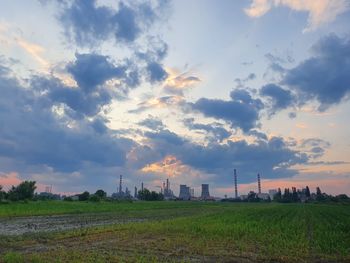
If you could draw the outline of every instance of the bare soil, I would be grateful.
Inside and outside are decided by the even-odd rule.
[[[142,218],[122,218],[119,216],[111,214],[76,214],[72,215],[65,215],[43,216],[18,217],[14,218],[0,218],[0,236],[13,236],[33,233],[48,232],[69,230],[89,227],[107,225],[116,224],[120,224],[132,222],[140,222],[146,220]]]

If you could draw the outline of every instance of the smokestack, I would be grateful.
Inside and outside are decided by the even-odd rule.
[[[119,189],[119,192],[121,195],[122,191],[122,175],[120,175]]]
[[[166,188],[168,192],[169,189],[169,179],[167,177],[166,182]]]
[[[144,189],[144,185],[142,181],[141,186],[141,191],[145,190]]]
[[[134,198],[137,198],[137,187],[135,185],[134,192]]]
[[[238,196],[237,183],[237,176],[236,169],[234,169],[234,181],[235,193],[235,197],[237,200]]]
[[[258,172],[257,176],[258,182],[258,193],[261,194],[261,186],[260,175]]]

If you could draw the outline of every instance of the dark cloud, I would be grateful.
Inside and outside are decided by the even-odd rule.
[[[254,99],[248,91],[241,89],[237,89],[230,92],[231,100],[227,101],[218,99],[212,99],[202,98],[192,104],[193,109],[197,110],[206,116],[221,119],[226,121],[230,123],[233,128],[241,128],[245,132],[247,132],[258,125],[259,117],[259,112],[264,106],[260,99]]]
[[[308,154],[310,158],[315,159],[321,157],[325,154],[325,151],[331,147],[331,144],[328,142],[319,138],[308,138],[310,139],[306,139],[302,140],[300,147]]]
[[[258,172],[263,173],[265,178],[275,178],[289,176],[296,173],[290,167],[296,164],[303,164],[308,162],[308,155],[299,151],[290,149],[286,141],[279,137],[273,137],[268,140],[260,140],[254,143],[249,143],[245,140],[233,141],[228,141],[224,144],[215,143],[211,143],[206,146],[194,143],[188,140],[184,139],[173,133],[165,137],[162,131],[157,133],[152,133],[152,137],[148,135],[151,151],[158,157],[157,162],[168,155],[174,156],[184,164],[188,165],[204,173],[213,175],[212,181],[217,185],[224,185],[232,181],[232,177],[233,169],[238,169],[240,176],[240,182],[244,183],[254,181]]]
[[[146,119],[145,119],[138,123],[140,125],[148,128],[154,130],[161,130],[165,127],[163,123],[160,119],[150,116]]]
[[[267,84],[262,87],[260,91],[260,95],[266,97],[268,97],[270,101],[270,114],[273,114],[280,110],[286,109],[287,108],[293,105],[294,101],[294,99],[292,93],[288,90],[284,89],[277,85],[273,84]]]
[[[168,74],[164,69],[162,65],[156,62],[150,62],[149,64],[148,62],[147,69],[148,77],[151,83],[158,82],[165,80],[167,78]]]
[[[94,116],[100,112],[104,106],[110,105],[113,96],[113,92],[104,87],[100,87],[93,92],[87,93],[79,87],[68,87],[63,84],[59,79],[37,76],[31,80],[31,85],[34,89],[38,90],[43,93],[47,94],[43,99],[42,97],[41,103],[54,104],[58,105],[63,104],[67,114],[76,119],[80,119],[86,116]]]
[[[268,140],[268,138],[266,134],[262,132],[255,130],[250,130],[247,135],[250,135],[262,140]]]
[[[116,43],[132,43],[144,32],[148,30],[158,16],[159,10],[164,4],[151,5],[151,2],[141,2],[130,4],[120,1],[117,9],[108,6],[98,5],[96,0],[85,0],[83,1],[75,0],[70,3],[64,5],[59,20],[64,27],[67,38],[73,41],[78,45],[83,47],[88,46],[92,46],[102,41],[114,38]]]
[[[229,138],[230,137],[232,133],[224,128],[223,128],[221,124],[217,123],[205,124],[194,123],[194,118],[188,118],[183,121],[185,126],[190,130],[201,130],[206,132],[206,133],[210,135],[208,138],[210,142],[211,141],[211,137],[213,137],[215,141],[221,142],[225,139]]]
[[[180,146],[184,144],[185,141],[186,140],[177,135],[177,134],[165,129],[157,132],[145,132],[144,136],[152,140],[152,142],[163,143],[175,145]]]
[[[293,119],[297,117],[297,116],[296,112],[290,112],[288,115],[290,119]]]
[[[108,57],[106,56],[95,54],[76,54],[76,60],[73,62],[67,65],[67,71],[73,76],[77,83],[80,88],[87,93],[95,91],[96,86],[103,84],[108,80],[115,78],[120,78],[125,76],[126,67],[119,66],[117,67],[108,61]]]
[[[137,70],[127,62],[122,62],[118,65],[115,65],[111,62],[109,57],[92,53],[90,54],[76,54],[76,60],[70,63],[66,66],[66,70],[72,75],[78,86],[76,87],[70,87],[64,84],[58,79],[54,77],[50,77],[36,76],[31,79],[31,86],[39,92],[47,94],[46,99],[50,100],[52,104],[64,104],[66,107],[66,113],[72,117],[79,118],[86,116],[94,116],[100,112],[104,107],[109,105],[112,101],[128,93],[129,89],[134,87],[139,84],[139,78]],[[116,80],[119,84],[108,85],[105,83],[110,80]]]
[[[341,38],[333,34],[320,39],[312,48],[314,56],[306,60],[305,60],[295,67],[287,71],[283,79],[282,83],[286,85],[298,93],[299,97],[299,102],[303,104],[311,100],[316,100],[320,103],[319,110],[323,111],[332,105],[337,104],[343,100],[347,99],[350,91],[350,41],[345,38]]]
[[[0,119],[7,125],[1,125],[0,130],[0,157],[8,158],[28,166],[35,166],[48,167],[54,171],[69,172],[77,171],[87,163],[91,163],[97,166],[103,166],[108,167],[117,166],[121,166],[125,163],[126,157],[126,151],[134,144],[131,140],[120,138],[115,138],[109,131],[102,120],[95,118],[92,122],[84,119],[74,120],[64,114],[57,113],[51,103],[50,94],[43,92],[36,92],[39,90],[32,88],[25,88],[20,85],[18,81],[5,75],[0,75],[0,88],[2,96],[0,98]],[[43,85],[48,83],[41,82]]]

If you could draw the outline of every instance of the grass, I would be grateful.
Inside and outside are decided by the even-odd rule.
[[[141,203],[103,204],[99,211],[127,211],[131,213],[143,213],[155,216],[159,213],[172,215],[165,219],[138,223],[132,223],[75,230],[63,232],[40,234],[16,237],[9,237],[0,241],[0,245],[3,249],[2,257],[4,262],[193,262],[257,262],[350,262],[350,206],[339,205],[293,204],[255,204],[168,202]],[[83,206],[77,211],[92,212],[92,208],[95,204],[66,203],[35,204],[29,203],[28,208],[42,208],[30,214],[50,214],[65,211],[76,213],[74,206]],[[2,216],[13,215],[12,211],[6,215],[0,206]],[[23,212],[19,215],[24,215],[29,212]]]
[[[167,209],[209,207],[216,207],[219,205],[212,203],[176,202],[136,202],[132,203],[127,201],[121,202],[76,202],[54,201],[38,201],[34,202],[17,202],[8,204],[0,205],[0,217],[11,217],[28,216],[49,215],[70,214],[91,213],[99,213],[103,212],[122,213],[130,211],[139,211],[159,209]]]

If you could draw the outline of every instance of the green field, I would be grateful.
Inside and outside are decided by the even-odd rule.
[[[9,217],[62,214],[72,213],[72,217],[82,213],[102,213],[124,217],[146,218],[146,221],[78,229],[60,232],[27,234],[19,236],[0,236],[0,259],[5,262],[257,262],[350,262],[350,205],[300,204],[281,204],[269,203],[265,204],[235,203],[173,202],[98,203],[64,202],[34,202],[26,204],[9,204],[0,206],[1,221]]]

